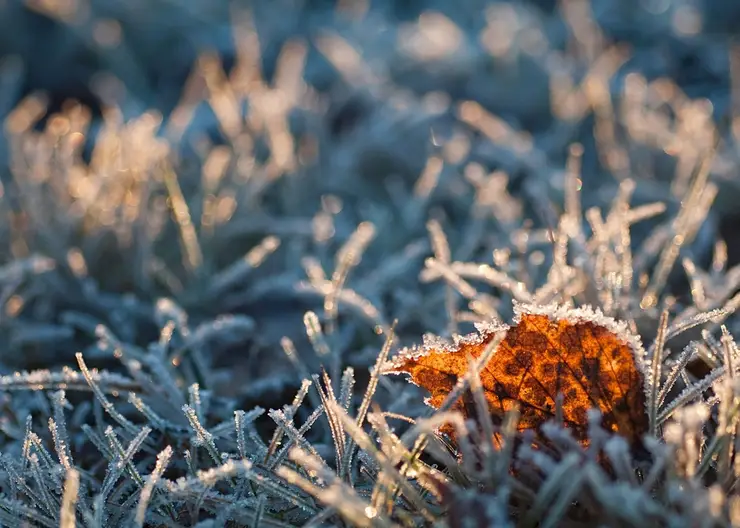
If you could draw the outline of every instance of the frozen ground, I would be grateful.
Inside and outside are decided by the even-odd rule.
[[[698,383],[724,361],[716,355],[679,355],[686,345],[718,351],[722,323],[736,333],[740,257],[738,145],[740,138],[740,50],[731,31],[740,25],[740,6],[718,0],[607,0],[554,2],[286,0],[221,3],[202,1],[33,0],[0,4],[0,111],[6,125],[0,151],[0,302],[0,371],[6,391],[0,393],[2,525],[21,518],[42,525],[59,525],[64,479],[81,478],[77,515],[87,525],[129,521],[127,505],[140,503],[157,453],[172,461],[163,477],[172,480],[154,492],[150,521],[189,526],[218,516],[221,494],[237,505],[226,513],[242,524],[300,525],[310,518],[336,524],[341,517],[317,504],[336,505],[341,487],[317,502],[287,485],[264,503],[237,474],[270,475],[287,458],[268,443],[275,428],[305,448],[291,420],[320,419],[307,436],[319,454],[334,464],[336,412],[323,401],[328,418],[288,407],[303,379],[325,367],[341,401],[363,393],[389,327],[395,322],[396,348],[421,342],[422,336],[468,332],[475,321],[512,316],[512,302],[595,304],[611,316],[631,321],[647,345],[658,339],[660,307],[669,307],[674,324],[698,320],[709,335],[681,334],[666,355],[666,372],[681,373],[675,390],[693,387],[692,398],[717,403]],[[421,392],[382,378],[374,399],[387,411],[417,418],[424,410]],[[209,491],[194,471],[216,466],[227,452],[256,466],[223,468],[234,487]],[[363,498],[380,471],[364,446],[361,457],[335,463],[350,474],[361,463],[374,468],[357,488]],[[429,515],[413,500],[376,519],[402,524]],[[686,430],[671,429],[685,459],[703,411],[689,408]],[[681,458],[679,474],[703,490],[706,482]],[[314,408],[325,395],[312,388],[306,397]],[[732,519],[729,498],[717,523]],[[360,525],[359,508],[341,515]],[[85,375],[85,365],[109,372]],[[716,433],[716,407],[707,430]],[[699,506],[685,518],[703,518]],[[194,479],[174,488],[178,476]]]

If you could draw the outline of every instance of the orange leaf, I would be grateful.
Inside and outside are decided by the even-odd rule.
[[[478,358],[501,329],[507,333],[489,361],[480,371],[481,384],[494,423],[500,423],[505,413],[518,405],[521,414],[518,431],[538,428],[556,415],[556,395],[563,394],[562,413],[564,424],[583,445],[587,445],[587,409],[594,408],[601,410],[603,427],[623,436],[632,444],[640,443],[642,435],[648,430],[643,368],[644,352],[639,337],[631,334],[625,325],[589,307],[575,309],[559,306],[537,306],[516,304],[514,326],[478,327],[478,333],[456,338],[455,343],[428,342],[423,346],[405,350],[385,366],[384,373],[408,373],[412,382],[432,393],[426,402],[437,409],[468,370],[468,357]],[[474,411],[464,395],[452,406],[467,418],[474,418]]]

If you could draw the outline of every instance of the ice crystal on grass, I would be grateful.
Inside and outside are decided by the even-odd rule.
[[[728,526],[740,523],[737,446],[739,357],[737,344],[740,268],[732,258],[739,239],[726,229],[737,200],[737,115],[727,130],[711,121],[723,99],[693,101],[677,83],[652,75],[662,67],[640,46],[631,51],[609,41],[625,21],[610,7],[592,13],[586,1],[574,0],[547,14],[530,5],[488,5],[479,28],[459,12],[429,12],[403,26],[367,2],[341,2],[330,27],[285,41],[265,17],[298,24],[308,7],[266,4],[252,13],[233,11],[233,58],[202,54],[171,113],[137,112],[139,101],[112,82],[94,83],[105,108],[99,117],[81,104],[68,103],[47,116],[48,98],[30,93],[6,117],[0,156],[11,155],[0,182],[0,427],[0,524],[10,526],[547,526],[562,524]],[[552,421],[533,431],[518,431],[521,409],[493,417],[479,375],[526,304],[526,312],[601,324],[631,346],[644,379],[649,432],[637,447],[604,429],[598,413],[587,413],[586,442]],[[437,410],[423,405],[425,391],[384,373],[400,358],[485,342],[485,350],[468,365]],[[36,5],[86,42],[99,42],[102,3],[73,24],[57,2]],[[134,45],[122,13],[122,35],[109,67],[128,86],[147,84],[129,59]],[[11,65],[0,65],[0,86],[24,85]],[[665,25],[685,32],[687,15],[677,3]],[[682,49],[704,49],[704,37],[678,38]],[[651,22],[628,23],[638,35],[652,34]],[[554,414],[562,413],[563,398],[556,395]],[[670,47],[667,72],[678,56]],[[454,410],[462,395],[467,414]],[[202,14],[196,1],[187,16]]]

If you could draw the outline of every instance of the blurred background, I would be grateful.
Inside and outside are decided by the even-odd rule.
[[[371,152],[373,142],[388,140],[370,132],[383,119],[382,110],[413,102],[423,106],[423,112],[406,111],[417,120],[436,112],[425,125],[403,124],[416,132],[403,137],[403,148],[358,161],[361,172],[419,172],[429,152],[430,131],[456,103],[471,100],[532,140],[538,151],[557,167],[573,140],[585,144],[584,174],[598,182],[606,167],[598,162],[590,110],[597,104],[620,124],[622,97],[649,98],[653,107],[680,97],[700,99],[712,121],[726,133],[739,103],[733,88],[733,57],[739,54],[732,31],[740,22],[740,4],[718,0],[545,0],[494,2],[490,1],[288,0],[237,2],[187,1],[6,0],[0,4],[0,116],[6,116],[25,95],[44,93],[46,116],[62,108],[64,101],[76,100],[92,109],[94,126],[104,107],[118,107],[125,119],[153,110],[170,120],[179,102],[193,103],[209,81],[199,74],[213,66],[229,76],[240,59],[248,54],[266,87],[282,83],[295,92],[273,91],[274,98],[241,101],[246,104],[289,108],[291,133],[301,136],[305,129],[293,102],[315,101],[333,139],[341,143],[354,133],[371,135],[363,149]],[[619,179],[627,173],[641,179],[673,179],[672,167],[630,165],[613,150],[607,172]],[[192,137],[201,133],[218,142],[214,116],[199,109],[187,126]],[[441,125],[436,144],[441,146],[452,127]],[[643,130],[643,134],[657,136],[658,130]],[[468,108],[468,122],[476,111]]]

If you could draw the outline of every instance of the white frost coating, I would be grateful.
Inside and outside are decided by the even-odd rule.
[[[11,375],[0,376],[0,389],[7,390],[49,389],[64,386],[77,388],[79,386],[87,388],[88,384],[82,373],[73,370],[65,365],[61,372],[53,372],[45,369],[40,370],[17,372]],[[139,391],[140,387],[137,383],[116,373],[112,373],[105,370],[90,369],[90,376],[93,381],[105,387],[114,387],[118,390]]]
[[[646,353],[643,347],[640,336],[634,334],[630,331],[626,322],[622,321],[617,321],[611,317],[604,315],[600,309],[587,305],[577,308],[573,308],[557,304],[537,305],[518,303],[514,300],[514,323],[519,324],[522,315],[543,315],[554,321],[565,320],[574,324],[583,323],[591,323],[605,328],[615,335],[617,339],[631,348],[635,357],[637,366],[644,375]]]
[[[463,345],[479,345],[497,333],[508,330],[509,326],[497,320],[485,323],[475,323],[477,333],[470,333],[462,336],[455,333],[452,337],[452,343],[445,339],[430,333],[424,334],[421,345],[415,345],[401,349],[396,356],[383,364],[380,369],[380,374],[406,374],[398,369],[405,361],[417,359],[433,352],[456,353]]]
[[[205,470],[199,470],[196,476],[192,477],[181,477],[174,481],[164,480],[166,488],[173,493],[181,493],[193,490],[199,491],[205,488],[212,488],[219,481],[236,475],[240,473],[246,473],[251,470],[252,464],[247,460],[229,460],[222,465]]]
[[[641,338],[630,331],[626,322],[617,320],[604,314],[600,309],[587,305],[577,308],[553,303],[545,305],[522,303],[514,300],[513,305],[514,310],[513,325],[519,324],[523,315],[543,315],[554,321],[565,320],[573,324],[590,323],[604,328],[616,336],[618,340],[632,349],[636,366],[641,375],[646,396],[648,395],[646,364],[646,352],[642,345]],[[453,345],[441,338],[428,334],[424,335],[423,344],[401,349],[395,357],[384,364],[381,368],[382,374],[407,374],[399,369],[406,360],[414,360],[434,352],[453,353],[459,351],[461,345],[479,345],[495,334],[509,330],[509,326],[497,320],[486,323],[475,323],[477,333],[471,333],[463,336],[453,335]]]
[[[431,333],[425,333],[422,338],[423,348],[428,349],[432,349],[445,350],[453,348],[453,345],[448,340],[444,338]]]
[[[474,325],[477,331],[481,334],[487,335],[488,336],[496,334],[500,332],[508,330],[509,327],[510,326],[497,319],[490,320],[492,321],[475,322]]]

